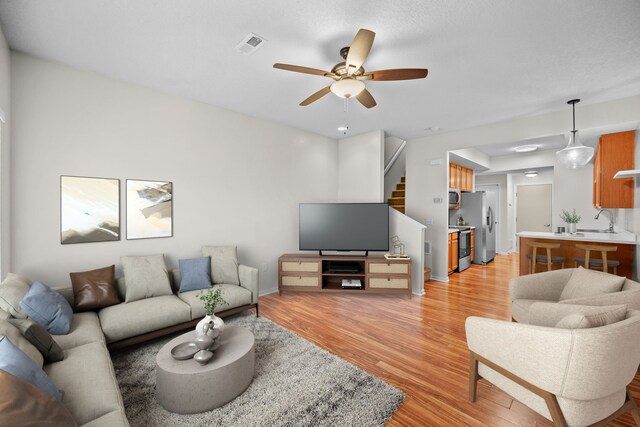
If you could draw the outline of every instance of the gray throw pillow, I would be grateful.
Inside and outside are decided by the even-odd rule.
[[[567,329],[579,329],[599,327],[615,323],[625,319],[627,311],[627,305],[623,305],[613,310],[602,311],[598,313],[588,314],[587,315],[578,313],[569,314],[558,322],[555,326],[556,328]]]
[[[235,246],[206,246],[202,247],[202,255],[211,257],[211,272],[212,282],[215,284],[226,284],[239,285],[237,251]]]
[[[10,272],[0,285],[0,308],[17,318],[27,318],[27,314],[20,307],[20,302],[28,291],[31,284],[31,282],[19,275]]]
[[[583,267],[574,270],[569,280],[565,286],[560,296],[560,301],[615,292],[620,292],[626,278],[614,275],[597,271],[584,269]]]
[[[125,303],[157,296],[170,295],[173,293],[170,285],[169,278],[163,255],[142,256],[127,256],[121,257],[126,285]]]
[[[30,319],[9,319],[8,322],[15,326],[30,343],[34,345],[43,356],[45,362],[51,363],[60,361],[64,359],[64,354],[62,350],[46,329],[36,322]]]

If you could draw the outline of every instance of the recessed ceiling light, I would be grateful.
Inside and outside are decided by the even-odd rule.
[[[525,171],[524,174],[526,177],[531,178],[536,177],[538,175],[538,171],[534,170],[528,170],[530,171]]]
[[[336,131],[343,132],[345,135],[347,131],[348,131],[349,127],[345,125],[346,126],[340,126],[336,129],[338,130]]]
[[[519,146],[514,149],[515,151],[519,153],[528,152],[534,151],[538,149],[538,146],[536,145],[525,145],[523,146]]]

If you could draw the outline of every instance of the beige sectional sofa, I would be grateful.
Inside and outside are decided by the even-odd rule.
[[[58,388],[64,391],[62,402],[80,426],[128,426],[122,399],[109,354],[110,350],[141,342],[169,333],[194,327],[205,314],[203,304],[197,297],[200,291],[178,292],[180,280],[180,270],[172,270],[169,275],[173,294],[152,297],[105,307],[97,311],[74,313],[70,332],[65,335],[51,335],[64,352],[64,360],[43,365],[41,359],[39,364]],[[254,268],[238,265],[239,285],[220,283],[212,286],[224,288],[224,297],[229,304],[218,309],[217,316],[224,317],[253,307],[258,315],[258,271]],[[127,283],[123,277],[117,280],[117,290],[121,301],[125,301]],[[66,298],[73,307],[73,289],[69,287],[54,289]],[[2,311],[0,319],[11,317],[9,313]]]

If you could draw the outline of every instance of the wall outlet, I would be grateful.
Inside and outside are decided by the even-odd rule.
[[[441,165],[442,163],[442,159],[434,159],[430,160],[430,165]]]
[[[438,204],[442,203],[443,202],[443,198],[441,197],[437,197],[433,198],[433,203]]]
[[[260,271],[263,272],[267,272],[268,270],[268,263],[262,263],[260,267]]]
[[[426,222],[425,225],[433,225],[433,218],[426,218]]]

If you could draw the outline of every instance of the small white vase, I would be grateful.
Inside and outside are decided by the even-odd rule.
[[[568,233],[572,234],[576,234],[577,230],[577,223],[567,223],[567,229]]]
[[[220,318],[214,315],[207,315],[199,321],[195,328],[196,336],[200,336],[204,334],[205,326],[207,324],[211,321],[214,321],[212,326],[207,333],[211,338],[215,339],[223,332],[224,328],[224,321]]]

